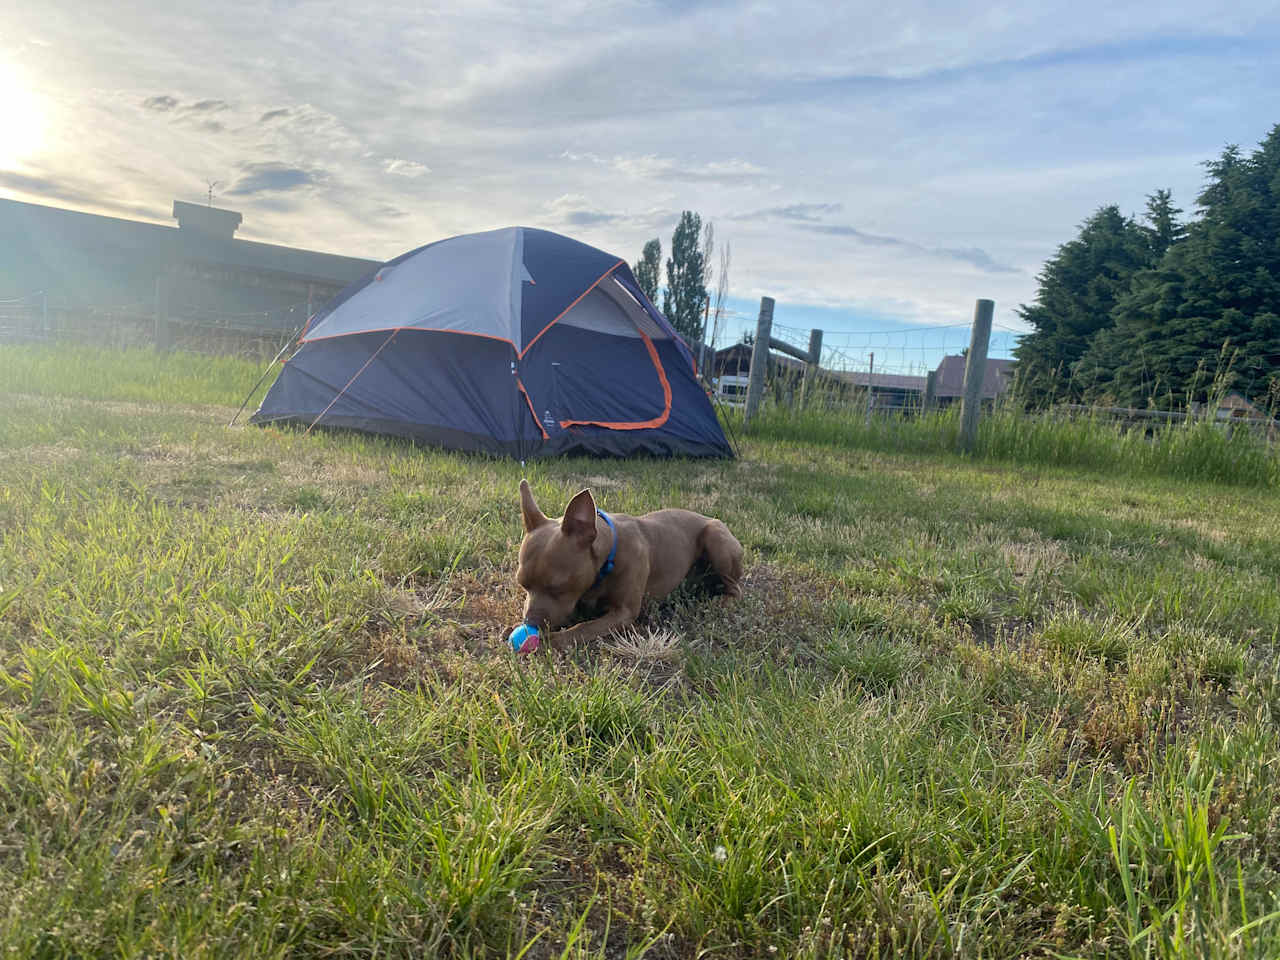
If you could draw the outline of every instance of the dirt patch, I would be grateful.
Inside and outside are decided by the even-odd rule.
[[[464,661],[488,662],[507,653],[502,640],[509,629],[520,621],[523,602],[512,579],[498,570],[462,572],[446,580],[417,588],[387,587],[383,607],[371,616],[365,660],[374,681],[410,688],[430,671],[454,676]]]

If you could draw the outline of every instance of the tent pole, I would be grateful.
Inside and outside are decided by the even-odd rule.
[[[285,344],[270,363],[262,375],[254,385],[246,396],[237,412],[227,426],[232,427],[245,408],[249,400],[253,395],[270,372],[275,364],[284,353],[293,343],[293,337],[300,331],[296,327],[294,331],[290,336]]]

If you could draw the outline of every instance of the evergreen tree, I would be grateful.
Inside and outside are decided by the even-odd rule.
[[[1172,245],[1185,236],[1185,225],[1180,222],[1178,217],[1183,211],[1179,208],[1173,206],[1171,190],[1160,189],[1147,198],[1145,219],[1147,223],[1145,231],[1149,241],[1154,262],[1158,262]]]
[[[662,255],[660,239],[655,237],[644,245],[641,258],[635,265],[634,274],[639,287],[649,300],[656,304],[658,299],[658,289]]]
[[[1056,400],[1080,400],[1087,385],[1077,377],[1076,366],[1098,332],[1112,325],[1111,312],[1137,271],[1153,263],[1152,238],[1131,218],[1124,217],[1115,205],[1103,206],[1084,222],[1077,238],[1061,246],[1055,256],[1048,261],[1038,278],[1039,286],[1034,304],[1019,307],[1019,315],[1035,329],[1021,338],[1014,352],[1020,387],[1028,403],[1038,406]]]
[[[663,293],[663,312],[676,331],[689,343],[701,342],[704,334],[705,310],[709,299],[705,284],[706,266],[704,253],[700,246],[702,223],[698,214],[685,210],[672,236],[671,255],[666,262],[667,285]]]
[[[1096,341],[1082,365],[1097,372],[1095,392],[1126,403],[1163,405],[1205,399],[1216,383],[1238,389],[1251,398],[1265,401],[1280,379],[1280,128],[1277,124],[1251,157],[1244,158],[1236,146],[1226,148],[1220,158],[1207,164],[1210,181],[1197,199],[1201,216],[1187,228],[1185,239],[1171,243],[1157,266],[1136,276],[1132,289],[1115,307],[1115,329]]]

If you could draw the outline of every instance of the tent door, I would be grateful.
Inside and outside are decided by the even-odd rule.
[[[614,356],[611,363],[601,368],[582,362],[551,362],[551,411],[558,427],[593,426],[617,430],[650,429],[662,426],[670,416],[672,400],[671,387],[652,341],[642,333],[639,338],[629,338],[625,356]]]

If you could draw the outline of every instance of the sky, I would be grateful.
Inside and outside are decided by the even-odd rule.
[[[1232,142],[1251,149],[1280,118],[1280,6],[1274,3],[984,3],[674,2],[623,0],[457,4],[322,2],[119,3],[0,0],[0,196],[170,224],[172,199],[206,201],[243,213],[242,237],[383,260],[442,237],[517,224],[564,232],[634,262],[647,238],[661,237],[665,254],[681,210],[696,210],[730,249],[729,302],[721,343],[753,327],[761,295],[772,296],[782,332],[823,327],[830,349],[861,358],[882,343],[881,364],[963,344],[976,297],[996,301],[997,355],[1022,328],[1015,308],[1034,299],[1040,267],[1095,209],[1110,202],[1140,214],[1146,195],[1163,186],[1190,214],[1208,161]]]

